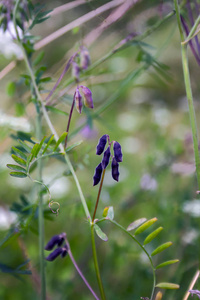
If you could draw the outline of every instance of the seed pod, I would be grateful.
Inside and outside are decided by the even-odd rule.
[[[90,57],[88,49],[85,47],[81,47],[80,58],[80,64],[82,69],[85,70],[87,69],[90,64]]]
[[[94,176],[93,177],[93,186],[97,185],[99,182],[100,182],[103,168],[102,169],[102,164],[101,163],[96,167]]]
[[[61,246],[63,242],[65,237],[66,237],[66,233],[61,233],[63,234],[53,236],[50,240],[45,247],[45,250],[49,251],[53,249],[56,245]]]
[[[90,108],[94,108],[93,104],[92,93],[89,88],[88,88],[84,86],[80,86],[80,87],[82,90],[84,97],[84,103],[86,107]]]
[[[103,135],[99,140],[98,144],[96,148],[96,153],[97,155],[101,155],[103,152],[105,148],[105,146],[107,142],[107,135]]]
[[[107,165],[108,166],[110,159],[111,152],[110,151],[110,146],[108,146],[108,147],[104,153],[104,155],[102,161],[102,165],[103,169],[106,169]]]
[[[115,158],[113,156],[111,167],[112,171],[112,175],[113,179],[117,181],[118,183],[119,175],[119,165]]]
[[[74,97],[75,97],[75,102],[77,111],[81,114],[83,105],[82,101],[82,97],[78,89],[76,89]]]
[[[121,157],[123,157],[121,149],[121,145],[117,142],[115,140],[113,148],[114,152],[114,155],[117,162],[122,162],[123,158]]]
[[[52,253],[51,252],[47,258],[46,256],[46,260],[51,261],[55,260],[63,251],[63,249],[61,248],[56,248]]]

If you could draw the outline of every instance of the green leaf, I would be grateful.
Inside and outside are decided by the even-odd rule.
[[[14,177],[20,178],[24,178],[27,177],[27,174],[20,172],[11,172],[10,175]]]
[[[32,149],[31,147],[30,147],[24,142],[20,140],[18,140],[21,146],[29,153],[31,153]]]
[[[99,237],[101,239],[104,241],[108,241],[108,237],[107,236],[96,223],[94,226],[94,228],[96,233]]]
[[[163,251],[172,245],[172,242],[169,242],[165,243],[156,248],[151,254],[151,256],[157,255],[159,253]]]
[[[44,136],[37,148],[36,153],[36,158],[38,154],[41,149],[44,142],[46,138],[46,136]]]
[[[158,284],[157,283],[156,287],[164,289],[179,289],[180,286],[177,284],[170,283],[166,282],[163,282]]]
[[[152,225],[157,221],[157,218],[153,218],[147,221],[143,224],[135,231],[135,235],[142,233],[144,231]]]
[[[11,155],[13,159],[14,161],[15,159],[15,163],[16,161],[19,165],[26,166],[26,161],[19,157],[13,154]]]
[[[31,162],[33,158],[32,154],[29,154],[27,158],[26,166],[28,169],[30,162]]]
[[[60,143],[61,145],[62,141],[64,141],[67,135],[67,132],[64,132],[60,137],[56,143],[55,148],[54,146],[53,152],[55,152],[59,145]]]
[[[67,146],[66,153],[70,151],[81,144],[82,144],[83,141],[82,140],[78,142],[77,142],[72,145],[68,147]]]
[[[25,160],[26,160],[27,157],[26,156],[22,151],[15,147],[12,147],[12,150],[20,157]]]
[[[31,153],[33,157],[37,157],[37,152],[39,145],[37,142],[33,147]]]
[[[43,51],[41,51],[36,57],[34,61],[33,62],[34,67],[35,66],[39,64],[42,60],[44,56],[45,52]]]
[[[43,151],[42,154],[43,155],[47,150],[54,138],[54,135],[52,135],[49,139],[48,144],[47,142],[46,146]]]
[[[160,227],[158,228],[146,237],[145,242],[144,240],[144,245],[145,245],[151,242],[163,229],[163,227]]]
[[[172,264],[179,262],[179,260],[177,259],[173,260],[170,260],[162,263],[157,266],[156,265],[156,269],[158,269],[166,266]]]
[[[9,97],[13,97],[15,93],[16,89],[16,85],[15,82],[9,82],[6,87],[6,90]]]
[[[7,167],[12,170],[17,171],[25,172],[27,171],[23,168],[17,165],[11,164],[7,164]]]
[[[146,218],[141,218],[133,222],[127,227],[127,231],[129,231],[133,230],[137,228],[147,220]]]
[[[108,219],[113,220],[114,218],[114,211],[113,206],[111,206],[108,208],[107,217]]]
[[[68,116],[69,114],[68,113],[56,108],[55,107],[46,105],[46,107],[48,110],[58,114],[65,115],[63,116]]]

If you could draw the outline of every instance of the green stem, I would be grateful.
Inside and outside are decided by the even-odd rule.
[[[190,32],[187,37],[187,39],[183,42],[182,43],[182,44],[186,44],[193,38],[198,34],[199,30],[199,28],[197,33],[196,31],[200,21],[200,15],[199,15],[194,24]]]
[[[40,266],[40,270],[41,290],[41,300],[45,300],[46,298],[46,286],[45,271],[45,267],[44,246],[44,219],[43,202],[43,198],[41,193],[41,188],[38,184],[38,192],[39,212],[38,224],[39,230],[39,248]],[[41,140],[42,125],[41,122],[41,114],[39,105],[36,102],[36,110],[37,114],[36,121],[36,136],[38,140]],[[37,178],[39,182],[42,182],[42,160],[38,160],[37,174]]]
[[[130,233],[122,226],[115,221],[110,219],[108,219],[108,220],[123,231],[133,239],[139,246],[142,250],[146,254],[148,258],[152,269],[153,277],[153,286],[152,290],[151,297],[150,299],[152,300],[153,298],[154,293],[156,284],[156,277],[155,270],[151,257],[146,250],[142,244],[140,244],[140,242]]]
[[[94,228],[94,223],[91,223],[91,233],[92,247],[94,263],[97,279],[98,283],[101,296],[101,300],[106,300],[105,294],[102,282],[100,273],[99,268],[97,256],[95,241]]]
[[[37,98],[38,102],[40,103],[42,112],[48,126],[54,136],[56,142],[58,141],[59,137],[49,117],[42,99],[41,97],[36,83],[34,74],[29,62],[27,55],[25,50],[19,40],[19,43],[23,52],[24,58],[25,63],[29,73]],[[64,155],[65,160],[74,178],[79,194],[87,219],[89,219],[91,222],[91,217],[88,209],[86,201],[81,188],[80,184],[73,167],[70,160],[68,156],[65,152],[65,150],[62,144],[60,144],[59,147],[61,151]]]
[[[198,145],[199,144],[198,140],[198,132],[197,128],[195,111],[191,85],[189,69],[188,63],[187,50],[187,44],[181,44],[182,62],[184,78],[186,92],[188,103],[190,120],[193,139],[194,152],[195,158],[196,172],[198,185],[198,189],[200,189],[200,159]],[[183,30],[181,26],[180,14],[179,10],[178,1],[174,0],[174,2],[179,30],[181,39],[181,42],[184,42],[184,35]]]
[[[93,215],[92,222],[93,224],[95,217],[99,201],[101,192],[104,179],[105,174],[105,170],[104,168],[103,172],[100,184],[98,193],[95,207]]]

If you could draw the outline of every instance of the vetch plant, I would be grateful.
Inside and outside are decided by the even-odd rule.
[[[163,293],[160,289],[176,290],[180,287],[177,283],[164,282],[157,277],[158,270],[177,263],[178,259],[165,259],[158,262],[159,254],[164,253],[172,246],[172,242],[168,241],[157,245],[158,238],[163,229],[160,225],[156,227],[158,217],[144,217],[134,220],[129,224],[125,217],[126,227],[120,224],[114,214],[114,196],[111,200],[112,206],[106,206],[102,212],[99,208],[106,170],[108,170],[111,162],[111,173],[113,181],[120,182],[120,166],[126,154],[120,144],[122,138],[113,132],[112,136],[117,140],[111,140],[108,134],[101,136],[98,142],[96,136],[96,155],[101,156],[101,162],[97,165],[93,178],[93,186],[86,177],[87,187],[91,186],[92,193],[98,188],[96,203],[85,196],[76,171],[86,164],[81,156],[76,155],[82,142],[73,142],[73,138],[81,129],[73,127],[72,115],[78,119],[80,115],[85,117],[88,126],[92,126],[94,121],[102,118],[101,114],[118,99],[131,83],[150,68],[163,75],[165,68],[148,49],[149,45],[141,41],[158,28],[167,20],[173,16],[175,12],[171,12],[166,16],[159,20],[142,34],[130,34],[108,53],[94,63],[91,62],[89,51],[84,43],[75,50],[66,63],[64,68],[58,72],[60,76],[53,86],[49,88],[52,79],[45,76],[45,66],[39,66],[42,61],[42,54],[35,55],[37,38],[31,34],[31,30],[38,24],[45,22],[49,17],[50,11],[44,11],[43,6],[34,4],[30,1],[15,0],[13,10],[7,1],[3,1],[3,12],[1,25],[6,31],[9,27],[9,22],[12,18],[15,29],[15,34],[13,38],[21,49],[26,67],[26,72],[22,75],[20,84],[24,85],[28,91],[29,102],[35,107],[34,123],[35,131],[30,135],[14,134],[16,145],[12,147],[11,156],[14,162],[7,164],[12,177],[32,180],[32,190],[27,197],[21,197],[20,202],[15,205],[19,217],[16,226],[19,231],[12,231],[5,241],[16,235],[20,236],[34,230],[38,236],[38,251],[41,286],[40,287],[40,300],[47,300],[46,275],[46,265],[51,270],[52,266],[60,260],[64,262],[70,259],[73,265],[94,298],[98,300],[105,300],[107,295],[112,293],[115,298],[115,289],[111,292],[106,281],[102,275],[98,257],[99,249],[96,245],[96,238],[100,239],[98,243],[109,242],[113,237],[107,226],[108,222],[127,237],[134,242],[147,259],[151,271],[152,281],[151,293],[144,290],[145,282],[141,282],[143,292],[140,299],[153,300],[163,300]],[[86,277],[90,278],[90,270],[84,275],[74,258],[71,248],[76,250],[70,237],[64,232],[60,234],[53,235],[45,246],[46,234],[45,229],[46,217],[52,218],[56,215],[56,220],[64,229],[68,234],[68,219],[64,224],[60,224],[60,208],[65,207],[71,199],[66,198],[64,204],[54,200],[51,195],[51,184],[44,179],[45,166],[51,166],[52,160],[57,160],[65,166],[65,176],[71,176],[83,209],[87,226],[90,230],[91,243],[87,245],[87,249],[91,249],[99,291],[92,288]],[[94,68],[100,65],[115,54],[132,46],[138,49],[137,61],[138,67],[134,66],[115,91],[101,106],[96,105],[96,95],[92,86],[87,83],[92,77]],[[198,25],[195,21],[190,33],[185,32],[189,35],[185,38],[181,24],[185,25],[184,18],[180,17],[178,2],[174,0],[178,23],[180,31],[186,89],[188,97],[195,153],[196,166],[198,183],[200,182],[200,175],[197,130],[187,63],[186,50],[187,44],[193,45],[190,40],[197,35],[196,29]],[[57,133],[56,123],[52,122],[50,112],[61,115],[65,117],[66,127],[62,128],[61,134]],[[80,242],[84,242],[88,238],[78,232],[78,213],[72,226],[75,234],[79,235]],[[120,10],[120,16],[127,11],[127,4],[132,5],[132,1],[109,1],[109,5],[118,2],[123,4]],[[67,109],[60,110],[56,107],[62,100],[67,102]],[[189,289],[190,294],[199,296],[198,290]],[[36,219],[38,223],[37,229],[31,227]],[[115,20],[118,10],[111,16],[111,20]],[[68,72],[71,67],[72,77],[68,78]],[[12,272],[22,271],[20,266]],[[26,269],[24,274],[30,274],[30,270]],[[94,210],[92,215],[91,209],[94,205]],[[118,187],[124,183],[117,183]],[[111,267],[109,272],[114,272]],[[22,32],[19,35],[19,27]],[[91,169],[89,163],[87,169]],[[133,274],[137,277],[137,271]],[[86,193],[90,194],[89,188]],[[122,208],[121,219],[123,215]]]

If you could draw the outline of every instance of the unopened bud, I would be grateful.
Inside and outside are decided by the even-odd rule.
[[[59,246],[61,246],[66,236],[66,233],[61,233],[63,234],[53,236],[50,240],[45,247],[45,250],[49,251],[53,249],[56,245]]]
[[[104,153],[104,155],[102,161],[102,165],[103,169],[106,169],[107,165],[108,166],[110,159],[110,154],[111,156],[110,150],[110,146],[109,146]]]
[[[99,155],[101,155],[103,152],[105,148],[105,146],[107,142],[107,135],[103,135],[99,140],[96,150],[96,154]]]
[[[88,88],[84,86],[80,86],[80,87],[82,90],[84,96],[84,100],[85,106],[89,108],[93,108],[94,107],[93,104],[92,93],[89,88]]]
[[[100,182],[103,168],[102,169],[102,164],[101,163],[96,167],[94,176],[93,177],[93,186],[97,185],[99,182]]]
[[[62,248],[56,248],[52,253],[51,252],[47,258],[46,256],[46,260],[51,261],[55,260],[63,251]]]
[[[82,69],[86,70],[90,64],[90,57],[88,49],[85,47],[81,47],[80,58],[80,64]]]
[[[81,114],[83,105],[82,101],[82,97],[78,89],[76,89],[74,97],[75,97],[75,103],[77,111]]]
[[[156,296],[155,300],[161,300],[162,298],[162,293],[159,291]]]
[[[62,249],[63,251],[61,254],[62,259],[63,258],[68,254],[68,250],[69,250],[67,245],[66,243]]]
[[[114,155],[117,162],[122,162],[123,158],[122,152],[121,149],[121,145],[117,142],[115,140],[113,148],[114,152]]]
[[[119,165],[115,158],[113,157],[111,166],[112,172],[112,176],[114,180],[118,181],[119,179]]]

